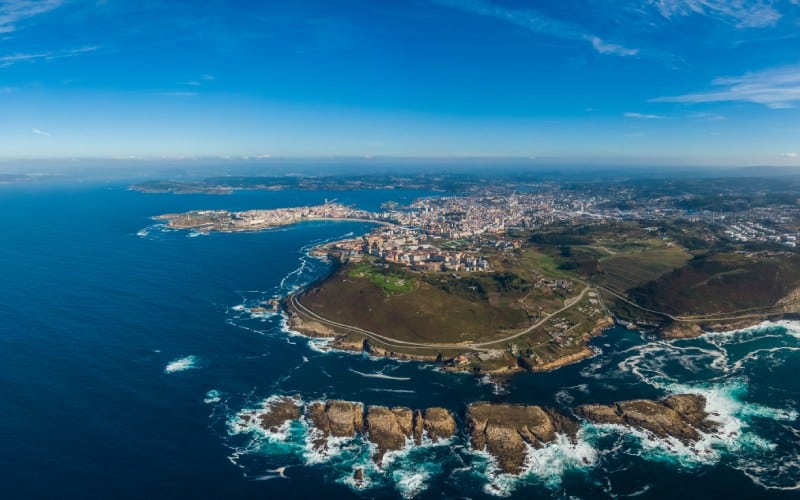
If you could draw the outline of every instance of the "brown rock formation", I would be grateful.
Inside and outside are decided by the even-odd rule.
[[[289,397],[283,397],[270,403],[268,407],[268,411],[259,416],[260,425],[264,428],[270,430],[275,430],[287,421],[299,419],[301,414],[300,408],[297,399]]]
[[[456,432],[456,425],[454,417],[448,410],[441,408],[428,408],[424,413],[418,410],[414,411],[407,408],[397,407],[391,409],[379,406],[370,406],[367,412],[367,427],[368,439],[377,445],[378,449],[374,457],[379,462],[387,451],[398,450],[404,446],[407,438],[413,437],[418,444],[421,439],[424,430],[434,442],[451,437]]]
[[[357,486],[359,486],[363,485],[364,481],[364,469],[359,467],[359,468],[355,469],[353,476],[354,481]]]
[[[402,449],[405,444],[406,438],[411,436],[412,424],[412,413],[410,409],[400,408],[389,409],[381,406],[370,406],[367,411],[366,424],[369,440],[377,445],[377,453],[373,458],[378,462],[387,451]]]
[[[413,423],[414,412],[410,409],[402,407],[394,407],[391,411],[395,416],[405,436],[411,436],[413,432],[414,421]]]
[[[313,426],[322,432],[325,436],[344,437],[352,437],[364,430],[364,412],[363,405],[360,403],[335,400],[331,400],[326,402],[315,402],[307,406],[306,414],[311,419]]]
[[[300,419],[301,413],[301,409],[297,399],[292,397],[281,397],[271,401],[265,406],[263,411],[245,410],[238,415],[243,422],[250,422],[255,419],[260,426],[266,430],[274,432],[287,421]]]
[[[467,422],[474,449],[486,449],[497,461],[500,468],[507,473],[517,473],[521,469],[526,457],[526,443],[538,447],[555,439],[557,433],[574,436],[579,425],[571,419],[554,411],[536,406],[526,406],[502,404],[476,403],[469,406],[467,412]]]
[[[674,437],[685,443],[689,443],[700,439],[699,431],[711,431],[717,426],[707,419],[708,415],[705,409],[706,400],[703,396],[694,394],[672,395],[662,401],[642,400],[634,400],[615,403],[611,405],[583,405],[576,408],[576,413],[583,418],[595,423],[605,423],[627,425],[645,430],[659,437]]]
[[[440,440],[447,439],[454,435],[456,430],[456,425],[454,417],[447,409],[435,407],[426,409],[424,413],[424,421],[423,426],[429,437],[435,442]]]
[[[414,413],[413,422],[413,433],[414,439],[416,444],[420,444],[423,432],[424,432],[424,419],[421,411],[417,409]]]
[[[663,338],[671,340],[676,339],[693,338],[702,334],[703,330],[700,326],[690,323],[681,323],[675,322],[662,329],[660,333]]]

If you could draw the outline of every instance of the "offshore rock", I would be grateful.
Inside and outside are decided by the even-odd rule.
[[[280,427],[288,421],[300,419],[301,413],[301,409],[298,399],[294,397],[280,397],[269,400],[262,410],[249,410],[241,412],[238,416],[246,423],[254,420],[264,429],[268,431],[275,432]]]
[[[444,408],[435,407],[426,409],[423,416],[424,420],[423,427],[432,441],[436,442],[440,440],[448,439],[454,435],[456,431],[456,422],[451,412]]]
[[[379,462],[387,451],[399,450],[405,445],[406,439],[412,435],[413,419],[413,412],[407,408],[395,408],[391,409],[380,406],[370,406],[367,411],[366,426],[369,440],[377,445],[377,451],[373,458]]]
[[[408,437],[412,436],[414,423],[413,421],[414,413],[411,409],[402,407],[395,407],[390,411],[395,415],[396,419],[402,430],[404,435]]]
[[[422,412],[419,410],[415,410],[413,418],[413,435],[415,443],[418,445],[421,443],[422,436],[424,431],[424,420]]]
[[[692,394],[684,394],[671,396],[661,401],[645,400],[635,400],[618,402],[611,405],[582,405],[576,408],[576,414],[592,423],[626,425],[647,431],[661,438],[674,437],[684,443],[691,443],[700,439],[700,431],[707,432],[716,428],[716,424],[707,419],[708,414],[705,410],[706,400],[702,395]]]
[[[685,421],[694,427],[704,432],[710,432],[716,430],[718,426],[717,424],[708,420],[709,414],[705,411],[706,401],[705,397],[695,394],[683,394],[679,395],[672,395],[663,400],[664,404],[680,414]]]
[[[320,431],[326,436],[341,437],[353,437],[358,433],[364,431],[364,409],[361,403],[352,402],[337,400],[331,400],[326,402],[315,402],[308,405],[306,412],[314,427]]]
[[[379,406],[370,406],[367,411],[366,424],[368,439],[377,445],[377,450],[373,458],[378,462],[382,459],[386,452],[402,449],[409,438],[413,438],[416,444],[420,444],[423,433],[427,433],[433,442],[449,438],[456,433],[456,423],[452,413],[443,408],[429,408],[423,412],[419,410],[413,411],[408,408],[400,407],[390,408]]]
[[[526,458],[527,445],[539,447],[554,440],[557,434],[565,434],[573,438],[578,428],[577,422],[554,411],[537,406],[527,406],[504,404],[494,404],[482,402],[469,405],[466,415],[468,429],[470,433],[473,448],[486,451],[496,459],[499,467],[506,473],[520,473]]]
[[[359,487],[363,485],[364,481],[364,469],[360,467],[356,469],[355,470],[353,476],[354,483]]]
[[[289,397],[283,397],[271,402],[268,406],[268,411],[259,416],[260,425],[265,429],[273,431],[289,420],[296,420],[300,418],[301,412],[297,399]]]

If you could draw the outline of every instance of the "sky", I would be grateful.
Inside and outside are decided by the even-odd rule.
[[[234,158],[247,160],[282,157],[519,157],[536,161],[671,165],[800,165],[800,0],[576,0],[568,2],[505,0],[203,0],[0,0],[0,160],[79,158],[112,159],[159,159]]]

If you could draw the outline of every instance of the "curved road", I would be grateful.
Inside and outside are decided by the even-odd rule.
[[[667,313],[646,308],[615,292],[601,285],[599,288],[630,305],[631,305],[643,311],[665,317],[676,322],[689,323],[699,323],[713,321],[735,321],[745,319],[761,318],[771,313],[765,309],[762,313],[739,314],[733,313],[720,313],[707,315],[685,316],[675,316]],[[726,314],[731,314],[728,316],[723,316]],[[774,312],[771,314],[779,314]],[[748,310],[754,310],[755,308]]]
[[[527,334],[541,326],[547,321],[557,315],[569,309],[582,300],[587,292],[591,289],[587,287],[581,291],[579,295],[566,301],[564,307],[550,314],[524,330],[515,334],[497,340],[479,343],[471,343],[470,346],[479,347],[505,342]]]
[[[298,300],[296,295],[292,295],[289,300],[292,306],[303,315],[327,325],[345,329],[362,335],[390,346],[399,347],[411,347],[441,349],[465,349],[475,351],[483,351],[485,347],[496,344],[504,343],[527,334],[541,326],[547,321],[557,315],[569,309],[582,300],[591,287],[585,287],[578,296],[568,300],[562,308],[554,312],[522,331],[503,338],[485,342],[461,344],[455,343],[445,344],[409,342],[389,337],[357,327],[333,321],[323,317],[312,311],[305,306]]]
[[[480,349],[473,348],[468,345],[462,344],[442,344],[420,343],[405,341],[389,337],[367,330],[357,327],[333,321],[323,317],[315,313],[299,302],[296,295],[290,297],[290,304],[301,314],[311,319],[322,323],[331,326],[348,330],[378,341],[384,344],[396,347],[412,347],[444,349],[466,349],[480,351]]]

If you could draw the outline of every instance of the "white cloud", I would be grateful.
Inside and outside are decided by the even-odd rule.
[[[702,112],[695,112],[697,113],[692,113],[688,116],[699,120],[714,121],[721,121],[726,119],[726,117],[722,115],[714,113]]]
[[[33,134],[46,137],[50,137],[52,136],[51,134],[47,132],[37,128],[33,128],[32,131]]]
[[[783,158],[790,159],[794,159],[798,158],[798,153],[794,152],[789,152],[791,153],[785,153],[781,155]]]
[[[182,83],[182,85],[197,87],[203,85],[203,82],[209,82],[215,80],[215,76],[208,74],[203,74],[199,79],[187,81]]]
[[[676,96],[659,97],[650,101],[655,102],[698,103],[721,102],[748,102],[760,104],[773,108],[790,108],[800,101],[800,65],[769,69],[748,73],[742,76],[717,78],[712,81],[712,85],[718,89],[707,92],[693,93]]]
[[[651,4],[655,5],[662,16],[669,19],[680,16],[701,15],[720,18],[729,22],[733,22],[738,28],[749,28],[773,26],[783,16],[773,7],[772,2],[761,0],[754,1],[736,0],[651,0]]]
[[[22,53],[0,56],[0,68],[4,68],[20,62],[36,62],[42,60],[51,60],[72,57],[96,51],[98,47],[91,46],[81,48],[62,51],[58,51],[35,53]]]
[[[62,4],[62,0],[0,0],[0,33],[9,33],[18,29],[20,23],[25,21],[34,16],[48,12],[57,8]]]
[[[617,44],[609,43],[605,42],[597,36],[591,38],[591,42],[594,48],[598,53],[622,56],[632,56],[639,53],[639,49],[629,49]]]
[[[596,51],[601,54],[621,56],[631,56],[638,53],[638,49],[630,49],[617,44],[607,42],[572,23],[552,18],[539,11],[531,9],[511,9],[496,5],[487,0],[433,0],[438,4],[477,15],[492,18],[519,26],[533,33],[544,36],[574,41],[589,42]]]
[[[169,97],[188,98],[197,96],[198,94],[197,92],[179,91],[170,91],[168,92],[161,92],[160,95]]]
[[[634,112],[627,112],[623,115],[628,118],[639,119],[662,119],[664,116],[653,114],[646,114]]]

